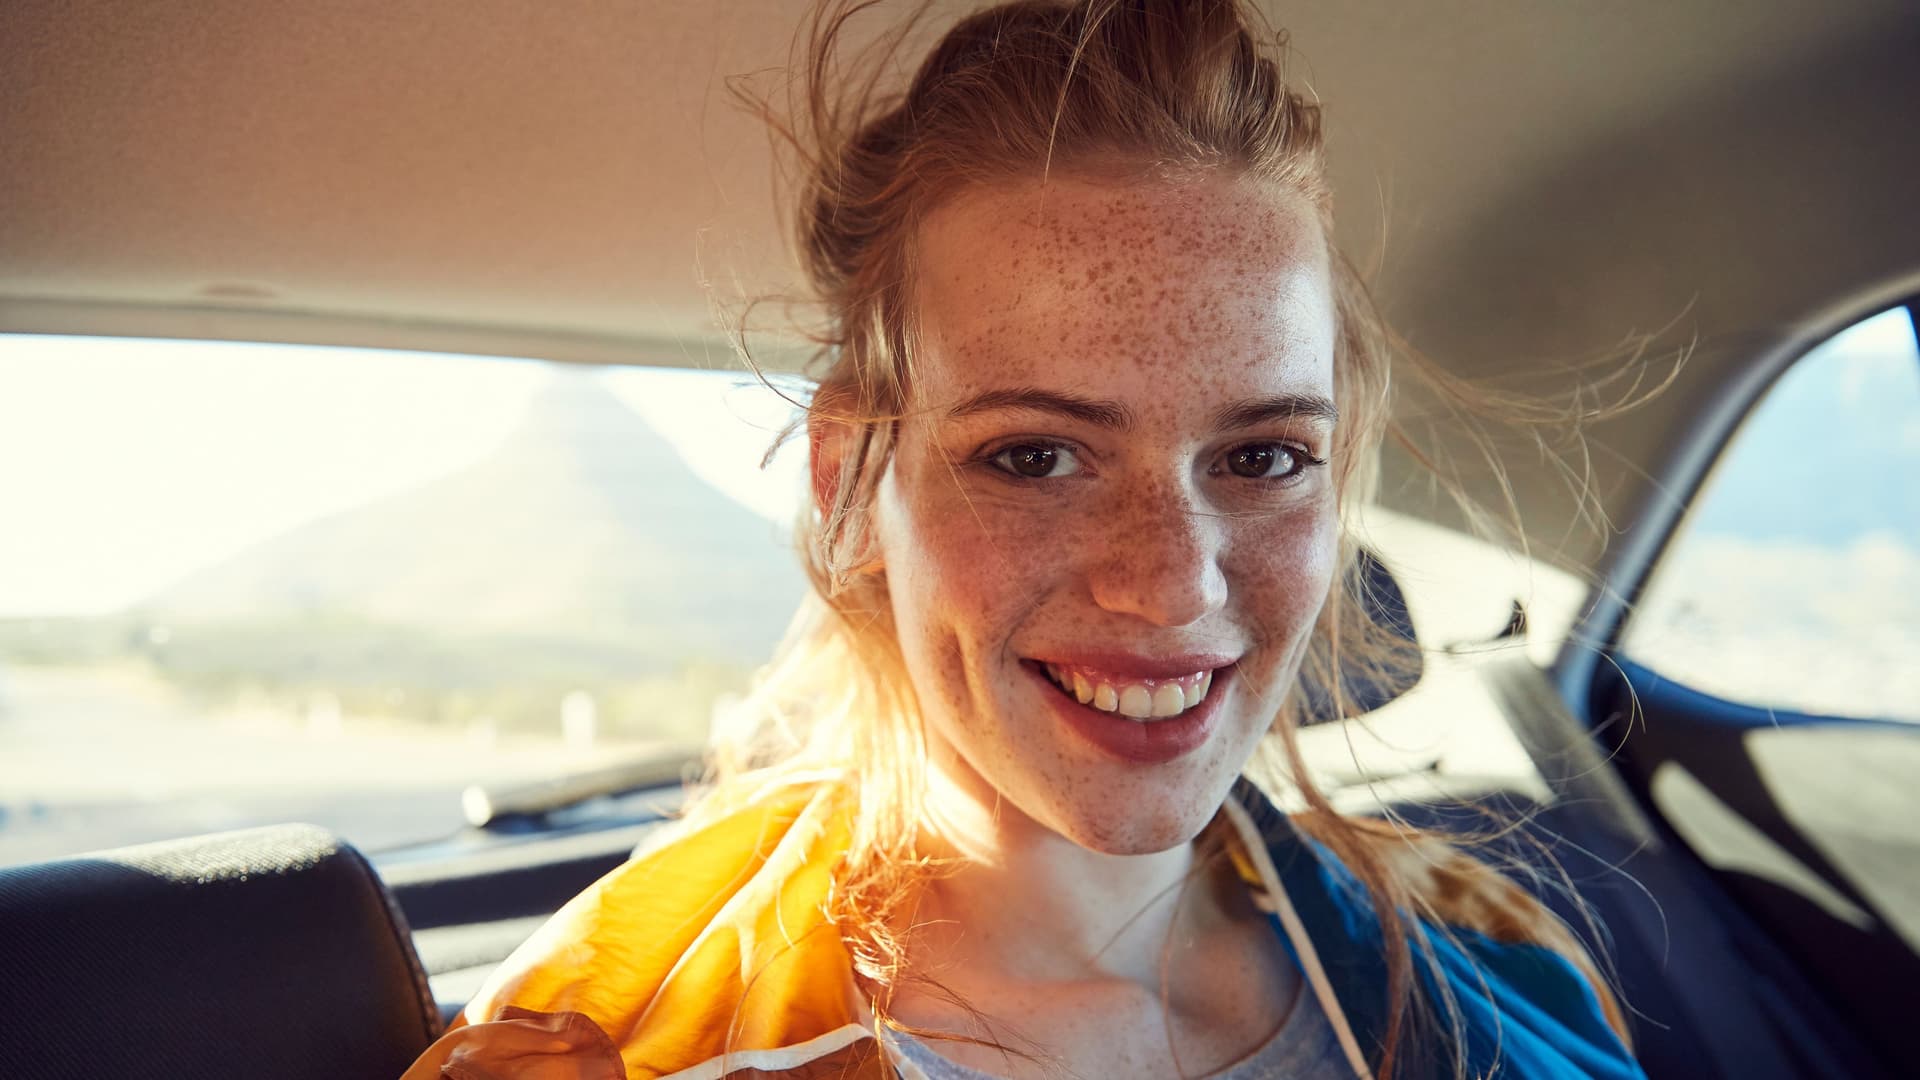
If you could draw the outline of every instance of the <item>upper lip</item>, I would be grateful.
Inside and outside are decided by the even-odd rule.
[[[1224,654],[1204,653],[1170,654],[1162,653],[1146,654],[1104,649],[1072,649],[1053,650],[1028,656],[1034,662],[1072,668],[1084,668],[1118,676],[1148,679],[1171,679],[1227,667],[1236,662],[1237,657]]]

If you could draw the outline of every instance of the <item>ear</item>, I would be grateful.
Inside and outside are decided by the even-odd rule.
[[[824,521],[831,512],[839,495],[846,443],[851,433],[846,422],[829,415],[823,410],[816,410],[807,420],[811,485],[815,508]]]
[[[815,408],[807,420],[811,490],[815,508],[824,523],[828,519],[842,492],[846,454],[852,450],[851,441],[858,437],[855,425],[833,410]],[[858,531],[859,552],[845,572],[851,576],[883,569],[870,528],[870,515],[860,514],[850,526]]]

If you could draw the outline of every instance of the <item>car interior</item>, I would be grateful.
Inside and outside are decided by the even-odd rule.
[[[1382,620],[1419,642],[1421,662],[1402,683],[1349,686],[1366,710],[1301,732],[1307,762],[1341,809],[1476,831],[1603,957],[1630,1015],[1637,1057],[1654,1080],[1910,1076],[1904,1026],[1920,993],[1920,463],[1920,8],[1904,0],[1405,4],[1261,0],[1289,41],[1290,71],[1324,102],[1340,247],[1362,268],[1400,337],[1452,375],[1492,387],[1644,403],[1594,424],[1578,457],[1545,435],[1502,441],[1499,473],[1464,439],[1449,443],[1469,494],[1519,516],[1525,549],[1487,540],[1406,454],[1390,450],[1360,572]],[[468,368],[523,357],[569,371],[746,370],[729,341],[741,300],[792,290],[771,140],[730,88],[775,85],[807,5],[797,0],[550,5],[520,0],[373,2],[11,0],[0,22],[0,400],[39,379],[27,347],[47,339],[245,343],[452,357]],[[465,788],[456,828],[405,843],[359,843],[351,826],[288,816],[0,861],[0,1076],[397,1077],[541,921],[667,823],[698,758],[681,745]],[[20,612],[4,596],[0,574],[0,842],[37,820],[8,801],[30,771],[10,768],[8,683],[34,677],[8,650]],[[0,466],[0,532],[29,471],[63,482],[53,453]],[[756,355],[776,376],[801,371],[805,351],[772,342]],[[863,32],[877,35],[906,5],[881,5]],[[106,800],[102,813],[141,817],[139,802]],[[929,25],[972,6],[940,1]]]

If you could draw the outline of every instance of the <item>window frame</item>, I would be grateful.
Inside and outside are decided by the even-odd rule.
[[[1724,697],[1628,648],[1627,640],[1644,601],[1674,554],[1692,536],[1692,525],[1711,500],[1714,477],[1733,454],[1749,425],[1787,377],[1826,345],[1863,324],[1895,312],[1906,314],[1916,369],[1920,367],[1920,294],[1860,315],[1799,352],[1791,361],[1773,371],[1726,433],[1700,473],[1652,558],[1647,563],[1607,645],[1607,653],[1632,683],[1649,678],[1708,708],[1715,722],[1738,726],[1792,726],[1817,723],[1884,724],[1909,728],[1917,721],[1889,716],[1867,716],[1828,711],[1805,711],[1784,706],[1763,705],[1751,700]]]
[[[1661,473],[1650,476],[1652,494],[1640,508],[1636,526],[1621,536],[1594,570],[1598,586],[1548,673],[1563,701],[1591,727],[1595,720],[1587,707],[1602,670],[1617,651],[1630,616],[1672,545],[1681,538],[1687,517],[1721,459],[1750,415],[1792,367],[1832,338],[1861,322],[1895,308],[1906,307],[1920,337],[1920,268],[1827,307],[1799,323],[1792,333],[1706,399]]]

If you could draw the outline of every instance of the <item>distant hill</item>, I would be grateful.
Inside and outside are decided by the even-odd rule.
[[[466,639],[532,639],[630,651],[656,665],[702,658],[750,665],[766,658],[805,589],[803,575],[772,524],[694,476],[669,444],[588,372],[560,371],[536,397],[519,427],[490,457],[444,478],[299,527],[172,585],[137,607],[150,618],[184,624],[272,624],[340,617]]]

